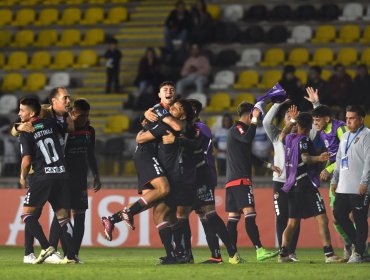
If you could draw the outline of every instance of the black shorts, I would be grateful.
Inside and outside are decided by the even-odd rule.
[[[87,182],[70,181],[69,179],[68,184],[68,186],[70,190],[71,200],[71,209],[76,210],[84,210],[88,209],[88,199]]]
[[[141,155],[134,157],[135,166],[137,171],[138,179],[138,192],[141,193],[143,189],[150,189],[150,187],[147,187],[153,179],[160,177],[165,176],[164,170],[159,162],[157,157],[153,156],[139,156]]]
[[[193,205],[195,196],[194,195],[194,187],[191,185],[183,184],[182,182],[178,182],[169,180],[170,186],[170,192],[168,196],[165,199],[166,204],[170,206],[170,207],[183,206],[191,206]]]
[[[202,185],[197,185],[195,192],[194,198],[193,209],[196,210],[204,206],[209,205],[215,205],[215,198],[214,194],[215,190],[215,187],[211,187],[208,185],[204,184]]]
[[[71,204],[70,201],[70,195],[69,188],[66,183],[66,179],[56,179],[38,180],[34,176],[30,181],[30,185],[24,200],[24,206],[28,206],[41,207],[48,201],[49,201],[54,211],[61,209],[70,209]]]
[[[326,212],[323,199],[318,189],[314,187],[310,180],[303,180],[303,179],[298,182],[306,185],[302,186],[302,191],[294,192],[288,192],[289,214],[289,218],[293,218],[297,219],[301,218],[305,219],[323,214],[327,213]]]
[[[254,198],[252,186],[248,185],[243,185],[243,184],[238,186],[234,186],[226,188],[226,203],[225,208],[226,212],[239,212],[243,209],[247,207],[253,207],[255,206],[254,202]]]

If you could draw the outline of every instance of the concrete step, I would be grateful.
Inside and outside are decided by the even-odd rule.
[[[164,26],[158,26],[160,27],[152,26],[148,26],[146,27],[128,27],[120,29],[120,32],[117,34],[129,34],[146,33],[144,34],[153,33],[163,33],[164,31]]]
[[[163,41],[164,37],[164,36],[163,32],[159,33],[148,33],[144,34],[140,33],[130,34],[132,33],[122,34],[118,34],[114,37],[120,42],[128,41],[132,41],[134,40],[139,42],[144,41],[151,41],[149,42],[156,41]]]
[[[154,19],[140,20],[136,20],[128,22],[123,24],[123,26],[128,27],[145,27],[152,26],[150,27],[156,26],[160,27],[161,25],[163,28],[164,24],[164,19],[160,18],[162,19]]]
[[[140,20],[144,21],[149,20],[163,20],[162,22],[164,25],[164,22],[168,15],[169,14],[168,11],[164,11],[152,12],[148,11],[150,12],[134,12],[130,14],[130,19],[131,21]]]

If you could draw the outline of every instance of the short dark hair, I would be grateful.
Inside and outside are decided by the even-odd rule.
[[[25,97],[20,100],[20,104],[26,106],[30,109],[30,111],[35,113],[35,116],[37,116],[39,115],[41,110],[41,106],[39,101],[37,98],[33,97]]]
[[[316,71],[320,76],[322,72],[322,68],[319,66],[312,66],[311,69],[312,70]]]
[[[361,116],[359,117],[365,118],[366,114],[366,112],[362,106],[358,105],[348,105],[346,108],[346,112],[353,112],[357,113],[357,115]]]
[[[286,65],[284,68],[283,72],[286,73],[294,73],[296,69],[293,65]]]
[[[192,104],[188,100],[179,98],[181,99],[176,100],[177,103],[178,101],[181,105],[186,115],[186,120],[188,123],[192,123],[194,119],[195,115],[195,113]]]
[[[195,117],[199,116],[200,112],[201,112],[203,107],[202,104],[199,100],[195,99],[186,99],[187,101],[191,103],[192,106],[194,111]]]
[[[301,112],[297,117],[296,122],[297,120],[297,124],[303,129],[307,129],[310,130],[312,127],[312,115],[310,113],[306,112]]]
[[[59,90],[62,90],[60,89],[64,90],[68,92],[68,89],[65,87],[54,87],[50,92],[48,98],[49,104],[52,105],[52,99],[56,97],[59,93]]]
[[[159,86],[159,91],[162,87],[167,86],[171,86],[175,88],[175,83],[172,81],[166,81],[162,82]]]
[[[75,100],[73,106],[75,108],[82,111],[89,111],[90,109],[90,105],[88,101],[84,98],[79,98]]]
[[[324,105],[321,105],[317,107],[312,111],[312,117],[331,117],[331,110],[328,106]]]
[[[238,116],[240,117],[245,114],[247,114],[245,113],[251,114],[252,110],[254,106],[253,104],[246,102],[242,102],[242,103],[238,105],[237,112]]]

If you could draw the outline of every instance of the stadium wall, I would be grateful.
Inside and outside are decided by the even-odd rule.
[[[86,229],[83,241],[83,246],[100,247],[162,247],[158,233],[152,221],[152,215],[151,211],[145,211],[135,218],[136,231],[129,231],[124,223],[117,224],[113,234],[113,240],[110,242],[105,240],[100,222],[100,217],[109,215],[117,211],[127,204],[137,200],[139,197],[136,190],[121,189],[117,190],[102,190],[97,193],[89,192],[89,202],[90,208],[87,212],[86,219]],[[6,189],[0,189],[0,203],[1,207],[0,216],[0,245],[19,246],[23,246],[24,242],[24,224],[21,220],[20,216],[24,197],[26,192],[25,190]],[[257,210],[257,222],[260,232],[262,244],[266,247],[276,247],[275,228],[275,218],[273,202],[273,188],[258,188],[254,190]],[[314,219],[302,220],[301,234],[299,240],[299,247],[321,247],[316,223]],[[201,224],[196,215],[192,214],[191,219],[192,237],[193,246],[206,246],[206,241]],[[334,247],[343,247],[342,242],[334,230],[332,224],[332,217],[328,203],[328,189],[321,189],[326,205],[330,222],[330,230],[332,238],[332,243]],[[225,189],[216,189],[216,201],[217,209],[221,217],[226,221],[227,216],[224,210],[224,205]],[[238,247],[251,247],[252,245],[245,232],[243,218],[239,224],[239,230]],[[52,221],[53,214],[48,204],[44,209],[40,221],[48,235],[50,222]]]

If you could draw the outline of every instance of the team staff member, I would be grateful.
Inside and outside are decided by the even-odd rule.
[[[364,126],[365,111],[359,105],[351,105],[346,108],[346,123],[349,130],[342,136],[336,158],[336,164],[332,180],[332,190],[335,191],[334,216],[339,225],[341,226],[351,241],[355,245],[355,249],[347,263],[359,263],[363,261],[363,255],[368,235],[368,217],[370,186],[370,129]],[[354,219],[355,227],[349,217],[351,211]]]
[[[34,215],[37,208],[43,207],[46,201],[49,201],[52,206],[66,242],[67,250],[67,257],[59,263],[74,263],[74,256],[72,234],[72,227],[68,213],[70,205],[70,200],[65,190],[66,186],[63,181],[67,178],[66,166],[62,149],[57,134],[60,129],[54,119],[42,119],[38,118],[41,108],[37,99],[33,98],[25,98],[20,101],[19,116],[23,122],[31,122],[34,132],[24,132],[20,134],[20,145],[22,157],[20,180],[20,184],[22,188],[26,188],[26,180],[32,165],[33,173],[25,199],[22,211],[22,218],[32,233],[40,243],[42,250],[38,258],[33,261],[33,265],[41,263],[55,252],[55,248],[49,243],[38,220]]]
[[[252,141],[255,135],[257,121],[261,111],[250,103],[244,102],[238,106],[237,111],[240,119],[230,129],[227,144],[227,156],[226,187],[226,212],[229,212],[227,225],[231,240],[235,247],[237,242],[237,225],[242,212],[245,218],[245,227],[248,235],[256,249],[257,256],[257,260],[261,261],[276,256],[278,252],[271,252],[263,248],[259,236],[259,231],[255,221],[256,215],[251,177],[252,173],[251,152],[251,147]],[[282,172],[278,168],[272,166],[273,171]]]

